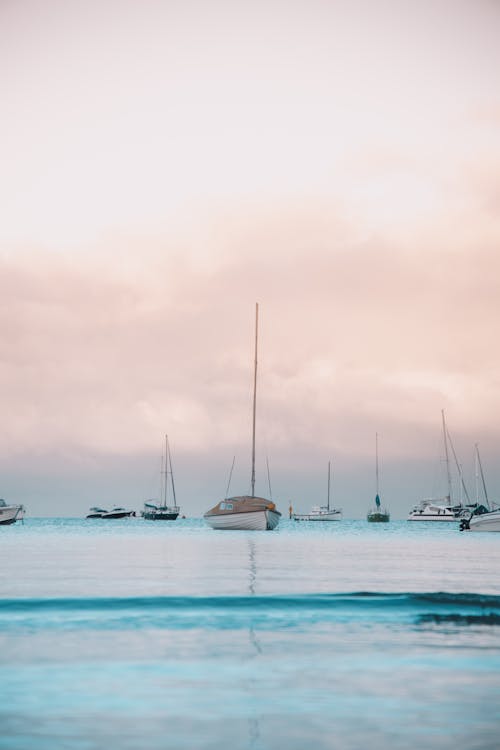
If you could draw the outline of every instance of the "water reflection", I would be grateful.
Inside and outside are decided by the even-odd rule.
[[[249,557],[249,592],[252,597],[256,594],[257,573],[256,550],[255,541],[252,539],[248,539]],[[252,750],[262,747],[260,740],[259,716],[248,716],[248,722],[249,742],[248,747]],[[256,658],[262,655],[262,649],[253,626],[252,620],[250,618],[249,631],[249,640],[254,652],[253,657]],[[251,695],[257,695],[258,691],[258,687],[254,680],[251,680],[249,686]]]

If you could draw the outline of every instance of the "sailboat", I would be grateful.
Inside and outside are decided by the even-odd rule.
[[[255,496],[255,447],[257,364],[258,332],[258,304],[256,304],[255,323],[255,346],[253,404],[251,490],[251,494],[238,496],[224,499],[204,514],[204,519],[211,528],[216,529],[249,530],[272,530],[278,525],[281,514],[271,500]]]
[[[162,490],[161,492],[162,498],[160,502],[150,500],[144,503],[144,509],[141,515],[147,520],[176,520],[180,512],[179,506],[177,506],[174,480],[171,457],[171,453],[168,438],[166,434],[165,439],[165,456],[162,460],[161,478],[162,482]],[[170,474],[173,500],[173,505],[169,505],[167,501],[168,497],[168,477]]]
[[[479,453],[478,445],[476,443],[475,448],[476,476],[476,502],[471,511],[469,518],[462,518],[460,525],[460,530],[481,531],[493,531],[500,532],[500,509],[496,503],[490,503],[488,496],[482,465]],[[478,478],[478,467],[480,471],[485,501],[486,505],[479,503]]]
[[[327,505],[320,506],[318,505],[312,506],[310,514],[292,514],[295,521],[342,521],[342,509],[330,508],[330,481],[331,463],[329,460],[328,465],[328,480],[327,501]]]
[[[463,511],[463,505],[453,505],[452,496],[452,483],[449,462],[449,455],[448,446],[449,434],[447,431],[445,419],[444,410],[442,410],[442,424],[447,480],[448,493],[445,497],[436,499],[424,499],[413,507],[408,516],[407,521],[414,521],[453,522],[458,519]],[[464,487],[461,471],[459,471],[461,480]]]
[[[379,476],[378,453],[378,433],[376,433],[376,488],[375,507],[368,512],[367,517],[367,522],[389,522],[390,518],[389,510],[381,508],[381,504],[379,492]]]

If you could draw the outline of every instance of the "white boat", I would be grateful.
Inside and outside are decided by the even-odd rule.
[[[442,424],[447,483],[447,496],[440,498],[424,499],[413,507],[408,516],[407,521],[431,521],[444,522],[457,521],[465,515],[467,515],[467,507],[463,503],[461,498],[459,503],[453,502],[452,483],[449,458],[448,443],[449,441],[453,453],[457,469],[460,486],[463,490],[467,499],[470,502],[468,493],[464,481],[460,465],[457,458],[445,421],[444,409],[442,412]]]
[[[258,334],[258,304],[256,304],[255,329],[254,385],[253,394],[252,456],[251,481],[251,494],[247,495],[225,498],[204,514],[205,521],[211,528],[221,530],[272,530],[278,525],[281,515],[273,501],[255,496],[255,442],[256,408],[257,362]]]
[[[470,531],[495,532],[500,532],[500,509],[495,509],[479,515],[473,515],[468,521],[468,528]]]
[[[203,516],[205,520],[211,528],[223,530],[272,530],[278,525],[281,515],[277,510],[273,502],[264,498],[252,496],[241,496],[226,499],[222,501]]]
[[[0,499],[0,525],[9,525],[14,523],[18,520],[22,520],[25,512],[24,506],[20,504],[8,504],[4,499]]]
[[[104,512],[99,518],[106,519],[118,519],[128,517],[132,517],[136,515],[135,511],[126,509],[121,507],[116,507],[111,510]]]
[[[296,521],[342,521],[342,509],[330,508],[330,474],[331,464],[329,460],[328,465],[328,478],[327,501],[327,505],[322,506],[318,505],[312,506],[310,513],[306,514],[294,513],[292,518]]]
[[[161,502],[150,500],[145,503],[142,513],[143,518],[147,520],[176,520],[180,512],[180,508],[176,502],[175,486],[174,481],[171,458],[171,453],[168,438],[166,434],[165,439],[165,451],[164,464],[162,456],[162,466],[161,473],[162,487],[160,491],[162,498]],[[170,474],[173,500],[173,505],[168,505],[168,477]]]
[[[97,507],[92,507],[86,517],[87,519],[102,518],[102,516],[108,512],[107,510]]]
[[[460,530],[467,530],[479,532],[500,532],[500,507],[492,508],[488,496],[483,470],[479,453],[478,444],[475,445],[476,467],[476,502],[471,511],[469,517],[463,518],[460,524]],[[479,500],[478,483],[478,468],[480,469],[484,498],[486,505],[480,504]]]
[[[379,492],[379,476],[378,453],[378,433],[376,433],[376,488],[375,507],[369,510],[367,514],[367,521],[373,523],[385,523],[390,521],[390,515],[388,510],[381,507],[381,504]]]
[[[459,519],[457,517],[451,508],[434,500],[426,499],[415,505],[409,514],[407,520],[410,521],[422,521],[445,522],[455,522]],[[446,499],[443,499],[443,503],[447,500]]]

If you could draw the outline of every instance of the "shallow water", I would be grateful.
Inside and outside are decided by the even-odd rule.
[[[0,748],[144,748],[218,748],[225,742],[232,748],[415,748],[424,743],[429,748],[497,749],[500,722],[500,534],[461,534],[456,525],[393,523],[373,526],[363,521],[299,524],[284,520],[274,532],[216,532],[196,519],[157,523],[136,519],[113,521],[62,519],[28,519],[26,523],[0,529]]]

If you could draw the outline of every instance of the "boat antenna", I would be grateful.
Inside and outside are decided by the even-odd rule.
[[[251,496],[255,498],[255,438],[256,416],[256,396],[257,374],[257,357],[258,335],[258,303],[256,303],[255,322],[255,346],[254,369],[254,379],[253,402],[253,413],[252,436],[252,462],[251,485]]]
[[[477,442],[475,445],[476,450],[476,454],[479,465],[485,498],[488,508],[490,508],[490,505],[486,487],[484,475],[481,461]]]
[[[233,456],[232,464],[231,467],[230,471],[226,490],[225,497],[227,499],[229,495],[229,489],[233,471],[235,462],[235,456]]]
[[[378,509],[380,507],[379,486],[379,474],[378,451],[378,433],[376,432],[375,438],[376,438],[375,442],[376,472],[376,495],[375,502]]]
[[[468,503],[470,503],[470,499],[463,477],[462,469],[459,463],[449,431],[447,429],[446,433],[451,447],[458,472],[460,481]]]
[[[452,501],[452,485],[450,469],[449,464],[448,443],[447,438],[447,432],[445,420],[444,410],[440,410],[442,411],[442,418],[443,436],[445,452],[445,457],[447,474],[448,492],[448,499],[451,505]],[[449,439],[449,433],[448,436]]]
[[[170,470],[173,498],[174,502],[174,506],[177,506],[176,497],[174,479],[172,464],[171,457],[171,451],[169,447],[168,438],[168,436],[166,436],[167,442],[168,458]]]
[[[329,512],[330,508],[330,475],[331,463],[329,460],[328,465],[328,474],[327,495],[327,509]]]
[[[270,498],[272,502],[272,492],[270,475],[269,464],[268,456],[266,456],[267,473],[269,490]]]

